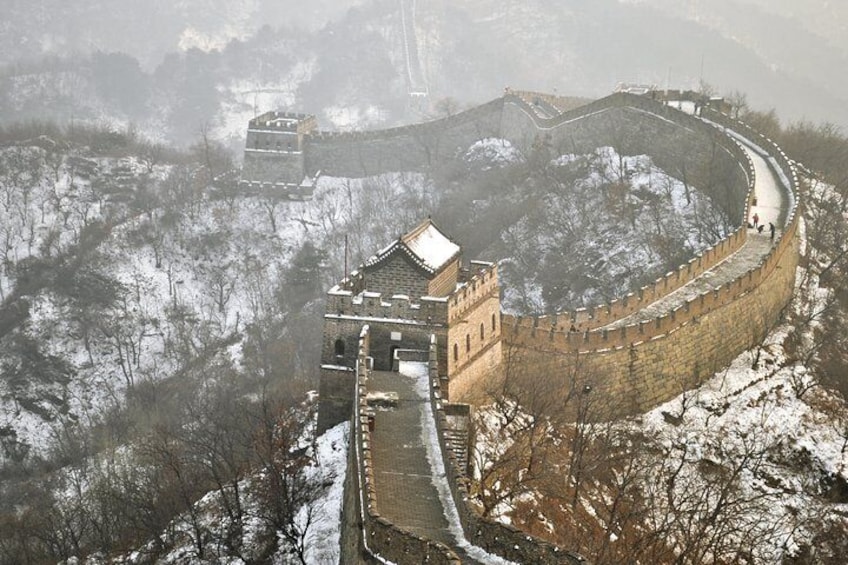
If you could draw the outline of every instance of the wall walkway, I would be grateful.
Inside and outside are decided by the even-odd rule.
[[[756,181],[754,191],[759,205],[751,207],[751,213],[757,213],[761,224],[767,227],[759,234],[756,229],[749,228],[746,240],[738,250],[687,284],[633,314],[601,327],[600,330],[610,330],[634,325],[668,315],[701,295],[731,283],[759,266],[771,252],[773,245],[780,240],[779,235],[772,241],[768,228],[768,223],[773,222],[781,232],[787,226],[780,226],[779,218],[788,216],[790,199],[786,193],[787,189],[776,174],[761,155],[763,151],[744,138],[738,137],[754,166]]]
[[[633,106],[689,128],[693,120],[708,128],[739,149],[735,154],[740,164],[747,164],[747,177],[753,182],[739,214],[741,224],[756,212],[767,226],[763,234],[743,227],[702,256],[635,293],[596,308],[550,316],[519,318],[503,315],[504,346],[524,353],[532,363],[534,358],[564,374],[577,374],[603,396],[610,409],[619,414],[643,412],[694,386],[729,363],[738,354],[762,341],[792,297],[798,256],[798,182],[794,166],[777,146],[744,124],[704,107],[700,119],[647,99],[639,99]],[[776,224],[776,238],[770,240],[768,222]],[[523,111],[535,123],[541,119]],[[628,105],[634,97],[618,99]],[[550,123],[563,123],[561,115]]]
[[[356,370],[356,401],[352,417],[351,438],[342,522],[342,563],[393,563],[397,565],[427,563],[451,565],[468,564],[506,565],[528,563],[543,565],[576,565],[586,562],[579,555],[564,551],[507,526],[479,517],[471,507],[453,454],[448,445],[445,414],[439,383],[436,338],[431,336],[427,362],[404,362],[401,373],[370,370],[370,336],[368,326],[364,326],[360,336]]]

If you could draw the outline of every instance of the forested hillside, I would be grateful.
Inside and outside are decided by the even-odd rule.
[[[247,438],[283,419],[283,446],[304,441],[312,422],[304,394],[316,386],[323,291],[341,277],[346,236],[354,266],[429,214],[465,245],[468,256],[503,258],[508,308],[525,313],[583,304],[626,291],[659,274],[726,233],[728,222],[710,196],[658,169],[647,156],[625,156],[606,146],[588,155],[554,155],[538,148],[525,156],[503,139],[483,139],[426,173],[389,173],[362,179],[321,177],[314,199],[305,202],[246,195],[230,181],[213,180],[232,166],[226,149],[208,139],[182,152],[97,128],[64,129],[44,123],[6,129],[0,157],[4,253],[0,326],[3,471],[8,478],[4,499],[7,511],[23,503],[27,511],[4,522],[0,545],[10,559],[24,548],[40,560],[138,546],[165,525],[191,523],[197,497],[208,491],[219,491],[231,530],[193,535],[197,555],[207,555],[203,536],[221,536],[214,551],[285,551],[291,543],[262,544],[242,530],[240,508],[255,496],[254,487],[241,494],[238,485],[267,463],[269,446]],[[156,485],[176,491],[181,502],[145,509],[126,504],[140,494],[131,489],[179,463],[179,475]],[[181,546],[178,537],[149,550],[155,554]],[[205,453],[215,464],[196,468],[191,459]],[[139,474],[126,475],[128,466],[143,461]],[[99,498],[105,487],[118,506]],[[133,530],[137,520],[151,520],[145,528]],[[157,501],[164,490],[143,494]],[[290,463],[301,470],[310,458]]]
[[[590,375],[579,367],[564,376],[553,362],[507,354],[506,385],[491,391],[492,406],[477,413],[478,436],[473,459],[475,498],[481,511],[606,563],[842,563],[848,548],[848,466],[848,379],[848,323],[846,295],[848,186],[842,164],[848,156],[848,140],[831,126],[803,123],[782,129],[773,114],[745,110],[742,117],[770,135],[802,163],[805,215],[802,262],[796,273],[796,296],[761,346],[745,352],[702,385],[638,417],[612,421],[601,420],[597,414],[616,409],[615,399],[593,393]],[[553,393],[563,381],[570,383],[565,400]]]
[[[582,552],[598,563],[843,563],[848,541],[848,379],[848,194],[845,79],[844,11],[833,2],[742,0],[676,3],[663,0],[417,2],[413,25],[429,97],[413,108],[408,99],[402,17],[395,0],[200,2],[28,2],[10,0],[0,25],[0,362],[0,565],[56,563],[328,563],[337,558],[338,514],[346,453],[344,425],[317,439],[313,431],[324,292],[344,275],[346,260],[355,267],[428,215],[463,247],[465,257],[499,261],[504,310],[517,314],[546,313],[608,301],[655,279],[726,236],[734,227],[721,194],[643,156],[604,146],[582,155],[554,150],[541,141],[523,153],[504,139],[482,139],[422,172],[399,171],[360,179],[321,177],[309,202],[244,193],[233,183],[248,119],[268,109],[314,112],[323,130],[381,127],[442,116],[499,96],[505,86],[589,97],[605,95],[621,80],[729,94],[734,113],[780,144],[804,172],[804,240],[795,301],[764,342],[703,385],[638,418],[607,423],[594,417],[601,399],[579,386],[564,404],[552,402],[546,368],[509,361],[507,386],[491,392],[491,406],[478,411],[472,492],[482,512]]]

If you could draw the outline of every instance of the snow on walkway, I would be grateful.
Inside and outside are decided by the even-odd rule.
[[[739,140],[752,162],[755,170],[755,193],[757,200],[757,207],[752,207],[751,214],[757,213],[761,224],[766,226],[762,234],[753,229],[749,229],[747,241],[740,249],[712,268],[680,288],[668,294],[637,312],[598,329],[612,330],[669,314],[673,310],[705,292],[719,288],[723,285],[734,280],[760,264],[768,254],[779,235],[772,241],[769,234],[768,223],[772,222],[780,230],[778,221],[783,212],[787,212],[790,200],[786,195],[787,189],[769,165],[764,157],[767,153],[743,137],[728,131],[735,138]]]
[[[511,562],[472,544],[466,539],[449,485],[429,396],[428,364],[419,362],[400,362],[400,372],[373,371],[367,381],[369,395],[387,394],[396,399],[396,406],[376,411],[374,429],[372,433],[372,458],[378,510],[383,517],[395,525],[426,539],[439,542],[453,549],[464,563],[492,565],[516,565]]]

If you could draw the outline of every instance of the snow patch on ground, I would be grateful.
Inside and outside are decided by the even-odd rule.
[[[344,485],[347,468],[347,457],[350,426],[347,421],[332,428],[316,439],[315,465],[307,468],[307,476],[316,484],[329,484],[324,494],[314,505],[315,513],[312,517],[313,521],[307,541],[306,561],[318,565],[338,562],[340,542],[340,524]],[[306,521],[306,509],[301,509],[298,515],[299,523]]]
[[[518,149],[513,146],[511,142],[505,139],[497,138],[486,138],[473,143],[463,156],[465,161],[469,163],[476,163],[481,164],[482,170],[487,170],[495,168],[499,168],[509,164],[519,163],[524,161],[524,157]]]

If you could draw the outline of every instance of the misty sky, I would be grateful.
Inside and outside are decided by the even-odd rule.
[[[407,74],[403,22],[407,21],[431,103],[449,97],[467,106],[497,97],[505,86],[593,98],[608,95],[619,81],[696,89],[703,81],[722,96],[740,90],[755,110],[775,109],[784,123],[805,119],[848,126],[848,4],[815,0],[436,0],[427,1],[315,0],[305,5],[299,0],[193,0],[111,1],[2,0],[0,28],[0,122],[38,116],[114,121],[178,142],[186,141],[204,118],[216,127],[219,137],[237,136],[246,115],[255,110],[286,108],[310,111],[333,121],[341,114],[354,127],[376,127],[416,119],[404,112]],[[408,7],[405,21],[400,5]]]

